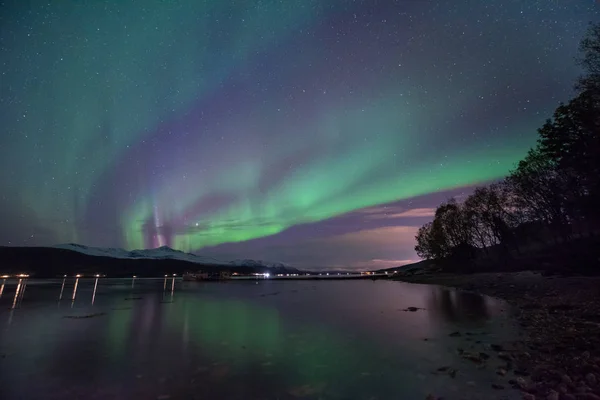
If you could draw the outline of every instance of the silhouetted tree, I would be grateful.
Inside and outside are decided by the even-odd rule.
[[[440,259],[444,257],[444,256],[438,247],[436,241],[434,237],[433,228],[433,222],[429,222],[419,228],[415,240],[416,238],[417,245],[415,246],[415,250],[417,254],[420,258],[427,259]]]
[[[597,221],[599,216],[596,205],[600,203],[600,97],[594,95],[589,91],[585,91],[567,104],[561,104],[554,113],[553,119],[547,121],[539,131],[540,152],[552,162],[564,177],[569,177],[564,183],[567,187],[556,189],[566,189],[569,194],[567,209],[569,214],[573,219],[582,218],[590,218]]]
[[[474,245],[483,249],[489,255],[487,248],[495,245],[502,244],[505,248],[505,252],[508,253],[508,245],[516,245],[512,239],[513,233],[512,229],[516,226],[516,220],[512,213],[507,185],[503,184],[493,184],[486,187],[479,187],[475,189],[474,193],[465,200],[464,207],[464,211],[469,223],[471,231],[471,241]]]
[[[550,232],[557,242],[561,239],[570,246],[575,233],[593,233],[600,222],[600,124],[600,24],[591,26],[580,46],[581,56],[579,63],[586,72],[577,83],[577,96],[565,104],[560,104],[552,116],[538,131],[539,136],[538,143],[502,182],[478,188],[460,205],[453,198],[437,207],[433,221],[419,229],[416,249],[419,257],[433,259],[462,259],[474,256],[476,247],[488,253],[491,247],[505,249],[501,254],[510,255],[509,246],[519,251],[518,240],[536,236],[545,242],[544,233]]]
[[[506,181],[513,195],[512,200],[514,206],[520,210],[528,221],[541,221],[565,239],[567,235],[565,229],[568,220],[566,212],[566,189],[569,178],[557,168],[556,164],[543,154],[538,147],[530,150],[524,160],[520,161],[516,170],[512,171]]]
[[[453,198],[439,206],[436,210],[434,220],[434,226],[438,222],[441,231],[447,242],[447,246],[449,250],[463,244],[470,243],[470,229],[469,224],[464,213],[461,205]]]
[[[420,228],[416,236],[417,244],[415,248],[417,253],[421,258],[430,259],[445,259],[453,256],[458,257],[464,257],[470,250],[470,226],[461,205],[457,203],[455,199],[451,199],[441,205],[436,210],[434,220]]]
[[[581,56],[578,60],[578,64],[584,69],[585,73],[579,80],[576,88],[583,93],[588,91],[597,95],[600,95],[600,24],[595,24],[590,26],[585,36],[581,42],[579,48]]]

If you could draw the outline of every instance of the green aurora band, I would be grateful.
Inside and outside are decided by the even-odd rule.
[[[303,0],[246,2],[215,1],[120,1],[86,4],[76,1],[22,3],[15,0],[3,5],[3,12],[12,17],[3,22],[2,109],[3,132],[0,141],[0,208],[8,229],[0,231],[1,244],[49,244],[67,242],[140,248],[168,245],[184,251],[272,236],[298,225],[322,222],[359,209],[486,182],[503,177],[535,142],[536,130],[560,100],[568,98],[577,69],[572,60],[585,27],[581,22],[598,18],[596,5],[571,5],[562,9],[546,2],[493,1],[487,2],[404,2],[375,6],[369,2]],[[549,19],[564,28],[560,41]]]

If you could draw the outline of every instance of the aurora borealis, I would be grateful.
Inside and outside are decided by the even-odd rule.
[[[0,130],[0,245],[47,245],[71,241],[94,246],[141,248],[166,246],[227,259],[260,258],[286,262],[305,268],[371,268],[415,259],[413,237],[417,227],[430,217],[430,208],[451,194],[462,194],[471,186],[503,177],[535,142],[536,130],[560,102],[568,99],[579,71],[573,59],[588,22],[600,20],[600,3],[580,0],[398,1],[287,0],[283,1],[182,0],[32,1],[9,0],[0,4]]]

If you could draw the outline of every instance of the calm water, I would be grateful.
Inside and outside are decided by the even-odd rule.
[[[482,370],[457,356],[456,347],[482,349],[483,344],[513,338],[517,334],[504,303],[493,299],[432,286],[383,281],[273,281],[209,283],[137,279],[132,287],[132,280],[79,279],[74,302],[74,279],[69,279],[61,289],[61,282],[27,282],[24,294],[16,297],[16,281],[7,281],[0,298],[0,399],[398,399],[424,399],[429,392],[448,399],[480,398],[519,398],[508,391],[495,391],[489,387],[496,379],[493,364]],[[456,378],[431,372],[446,364],[458,370]],[[453,331],[462,331],[462,338],[448,337]],[[91,318],[66,318],[92,314],[105,313]],[[414,312],[401,311],[408,307],[425,308]]]

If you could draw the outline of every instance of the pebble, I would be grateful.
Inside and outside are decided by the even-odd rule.
[[[559,393],[566,394],[568,393],[568,389],[565,384],[561,384],[556,387],[556,388]]]
[[[600,400],[600,396],[597,395],[593,393],[585,393],[581,395],[577,395],[576,399],[579,400],[579,399],[586,400]]]
[[[498,359],[505,360],[511,365],[496,364],[495,372],[502,377],[501,369],[506,370],[506,382],[522,392],[523,400],[600,400],[600,318],[600,298],[597,290],[600,278],[574,277],[552,279],[526,275],[502,274],[507,280],[503,282],[482,275],[478,283],[458,281],[458,288],[471,288],[493,296],[505,298],[518,307],[517,322],[525,328],[525,334],[518,347],[492,340],[482,340],[483,351],[492,350],[497,357],[492,357],[492,362],[497,363]],[[469,343],[465,351],[458,351],[462,357],[475,361],[479,359],[478,366],[485,365],[479,352]],[[470,336],[468,331],[455,331],[448,336]]]
[[[579,394],[585,394],[588,390],[588,388],[584,385],[582,385],[575,388],[575,392]]]
[[[495,344],[491,344],[490,347],[493,350],[497,352],[503,351],[504,349],[502,345]]]
[[[553,390],[552,389],[546,398],[546,400],[560,400],[560,396],[559,393]]]
[[[597,384],[597,380],[596,376],[592,373],[587,373],[585,377],[586,380],[590,386],[594,386]]]

